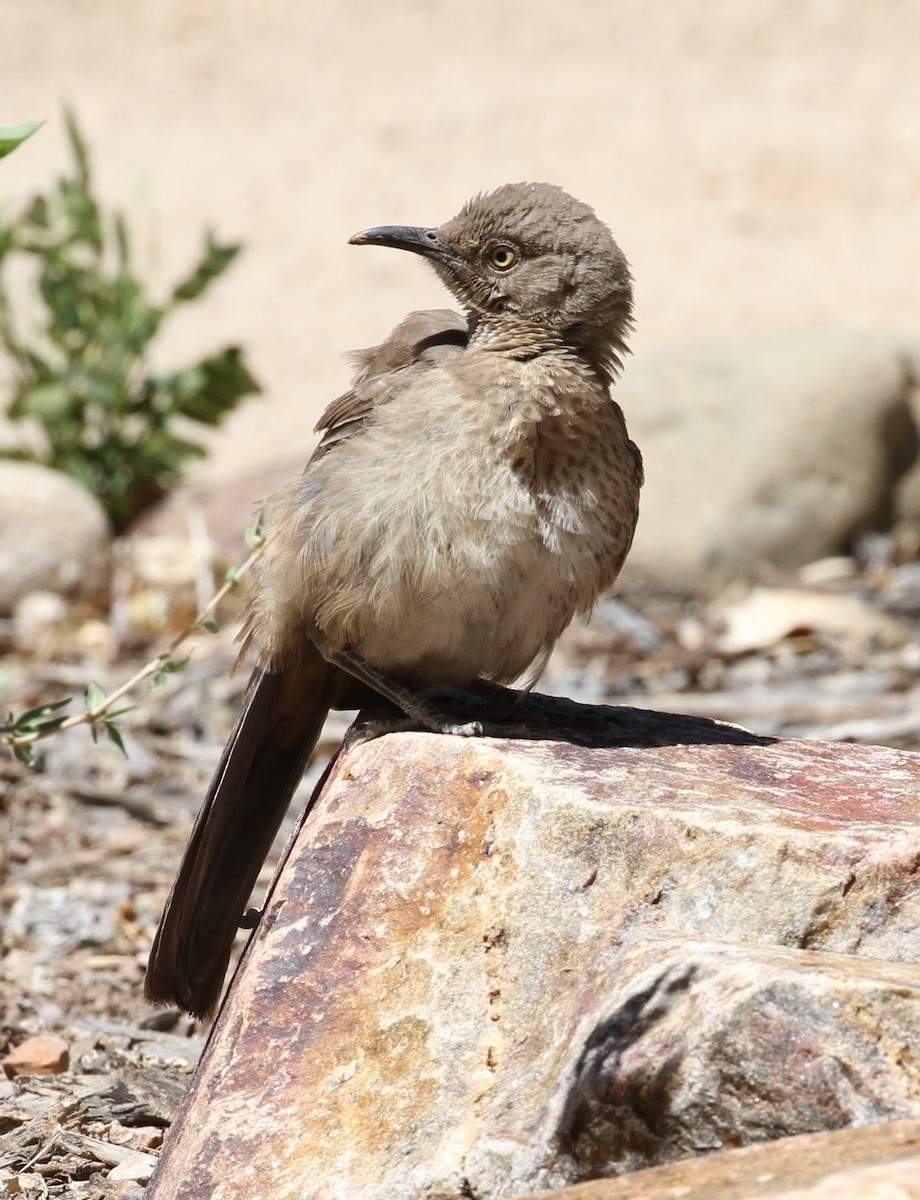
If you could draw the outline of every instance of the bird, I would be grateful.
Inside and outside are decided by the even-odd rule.
[[[216,1010],[242,913],[331,707],[353,709],[381,696],[407,723],[442,734],[476,735],[482,725],[445,711],[445,695],[518,682],[526,695],[563,630],[613,585],[632,543],[643,477],[642,459],[611,391],[627,351],[633,308],[632,276],[625,254],[592,208],[551,183],[511,183],[477,195],[440,227],[380,226],[353,235],[350,244],[401,249],[425,258],[461,309],[411,312],[380,346],[355,353],[352,387],[329,405],[315,428],[322,436],[303,473],[265,504],[267,540],[242,628],[243,656],[256,659],[241,710],[199,813],[152,946],[145,981],[145,997],[207,1019]]]

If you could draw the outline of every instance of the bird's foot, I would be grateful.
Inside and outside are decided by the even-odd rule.
[[[444,699],[452,701],[460,700],[467,708],[471,705],[482,707],[487,702],[476,694],[452,687],[441,687],[418,693],[394,680],[351,651],[342,651],[330,656],[331,661],[353,676],[371,687],[401,710],[409,723],[397,723],[395,728],[406,729],[420,728],[432,732],[462,736],[478,736],[483,733],[480,721],[459,720],[443,708]],[[390,718],[384,718],[388,727],[370,731],[369,736],[375,737],[395,730]]]
[[[461,736],[482,736],[483,726],[480,720],[464,720],[453,714],[452,709],[459,709],[461,718],[464,710],[482,710],[488,707],[487,701],[476,693],[462,688],[449,685],[440,685],[425,690],[417,695],[424,708],[423,724],[431,731]]]
[[[424,701],[419,705],[413,705],[413,713],[388,716],[371,716],[363,720],[359,717],[347,732],[343,744],[346,750],[389,733],[402,732],[432,732],[457,736],[481,736],[483,727],[479,721],[459,721],[453,716],[437,710],[434,706]]]
[[[404,715],[382,716],[371,716],[363,718],[360,713],[347,731],[343,740],[342,747],[346,751],[390,733],[414,731],[419,731],[419,722]]]
[[[431,717],[427,723],[427,728],[432,732],[464,737],[483,736],[483,726],[479,721],[457,722],[439,717]]]

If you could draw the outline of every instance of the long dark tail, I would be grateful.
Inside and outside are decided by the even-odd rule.
[[[297,670],[280,673],[257,669],[251,677],[242,709],[197,818],[153,944],[146,973],[145,996],[154,1003],[172,1003],[201,1018],[211,1015],[217,1006],[236,933],[248,899],[328,714],[347,688],[350,679],[311,648]]]

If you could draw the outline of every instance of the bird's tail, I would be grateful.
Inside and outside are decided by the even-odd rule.
[[[329,712],[346,689],[349,679],[311,648],[295,671],[274,672],[257,668],[250,680],[242,709],[197,818],[153,944],[145,978],[145,996],[154,1003],[172,1003],[201,1018],[211,1015],[217,1006],[233,943],[246,904]]]

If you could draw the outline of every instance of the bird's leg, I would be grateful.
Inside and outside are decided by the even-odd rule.
[[[478,736],[482,734],[482,725],[477,721],[458,722],[439,710],[425,694],[414,691],[397,682],[352,651],[338,651],[328,654],[328,660],[371,688],[393,703],[414,722],[433,732],[463,736]],[[390,722],[384,732],[392,728],[405,728],[405,724],[394,725]]]

